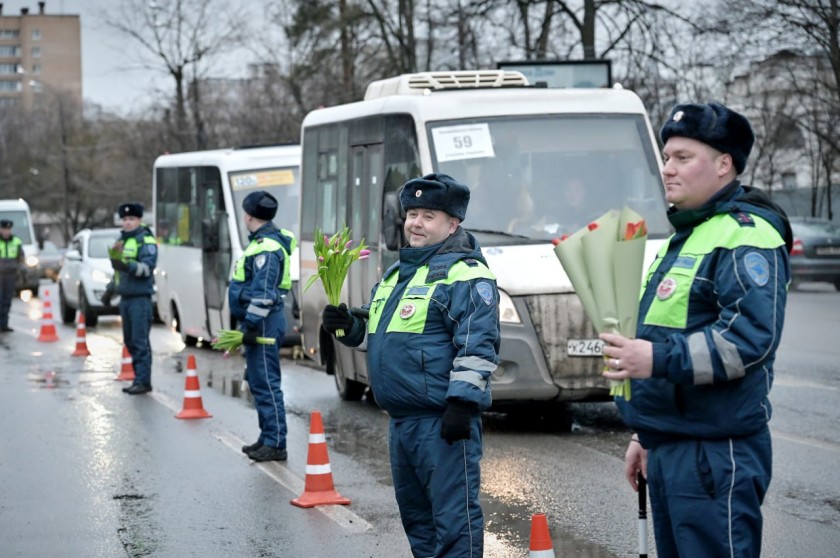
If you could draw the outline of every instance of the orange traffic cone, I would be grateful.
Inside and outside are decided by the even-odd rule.
[[[56,331],[51,308],[51,303],[49,297],[49,290],[45,290],[44,295],[44,303],[40,334],[37,341],[44,342],[54,342],[59,340]]]
[[[86,327],[84,314],[81,312],[77,312],[76,348],[75,349],[71,356],[90,356],[91,354],[86,344]]]
[[[542,513],[532,515],[532,520],[530,536],[530,549],[529,558],[555,558],[552,542],[549,532],[546,515]]]
[[[183,408],[175,417],[181,419],[191,419],[208,418],[213,417],[203,407],[198,376],[196,370],[196,363],[194,355],[188,355],[187,372]]]
[[[311,421],[304,493],[298,498],[291,500],[291,504],[308,509],[317,505],[331,505],[336,504],[349,505],[352,501],[343,497],[335,490],[328,455],[321,414],[314,410],[311,414]]]
[[[135,372],[133,366],[133,360],[125,344],[123,348],[121,360],[121,370],[119,375],[114,379],[120,381],[131,381],[135,380]]]

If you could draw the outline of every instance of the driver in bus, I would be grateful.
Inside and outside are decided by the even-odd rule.
[[[344,304],[324,308],[323,328],[332,334],[342,327],[347,334],[336,339],[348,346],[358,346],[367,335],[367,353],[370,384],[377,403],[391,416],[389,438],[392,477],[402,522],[414,556],[482,557],[484,521],[479,501],[480,461],[483,452],[481,412],[491,406],[490,377],[497,366],[500,341],[498,295],[495,278],[488,268],[476,239],[461,227],[470,198],[470,189],[446,174],[431,174],[406,182],[400,194],[401,206],[407,212],[403,231],[410,244],[400,250],[399,261],[390,267],[372,291],[368,320],[351,315]]]

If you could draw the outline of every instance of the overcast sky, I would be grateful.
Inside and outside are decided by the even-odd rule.
[[[126,40],[104,25],[98,16],[102,9],[112,3],[114,0],[46,0],[45,13],[54,15],[63,14],[80,16],[82,47],[83,94],[85,99],[99,104],[110,110],[121,113],[125,113],[144,104],[155,81],[159,80],[156,74],[148,70],[140,70],[128,71],[124,69],[126,62],[124,53],[115,46],[121,43],[125,45]],[[20,15],[21,7],[28,7],[31,15],[38,12],[38,0],[0,0],[3,4],[3,15]]]

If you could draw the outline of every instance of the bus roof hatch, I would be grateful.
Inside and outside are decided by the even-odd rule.
[[[469,70],[467,71],[447,71],[406,74],[373,82],[368,85],[364,99],[368,100],[387,96],[408,94],[421,95],[432,90],[488,88],[528,86],[528,82],[522,73],[515,71],[493,70]]]

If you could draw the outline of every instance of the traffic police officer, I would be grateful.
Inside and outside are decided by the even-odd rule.
[[[116,294],[120,296],[119,306],[122,323],[124,342],[131,356],[136,378],[131,386],[123,388],[124,392],[133,395],[146,393],[152,391],[151,375],[152,371],[152,356],[149,338],[153,318],[152,297],[154,290],[154,279],[153,274],[157,260],[157,243],[150,229],[141,222],[144,211],[143,205],[139,203],[124,203],[117,208],[122,225],[121,237],[113,249],[120,252],[119,257],[112,253],[111,264],[115,272],[102,298],[103,305],[109,306],[112,297]]]
[[[631,378],[632,399],[616,398],[624,421],[634,430],[625,458],[625,475],[636,490],[636,473],[645,474],[649,484],[656,543],[659,556],[705,557],[720,556],[759,557],[762,538],[761,506],[772,475],[769,391],[773,381],[773,365],[784,322],[792,234],[785,213],[760,191],[740,184],[736,177],[743,171],[755,137],[747,118],[718,103],[677,105],[660,131],[665,162],[663,172],[667,200],[673,204],[667,215],[676,232],[660,251],[649,270],[641,296],[637,340],[602,333],[610,371],[603,374],[611,379]]]
[[[297,243],[292,231],[277,228],[272,221],[278,209],[278,203],[275,197],[264,191],[254,191],[243,199],[244,221],[249,232],[250,243],[237,263],[229,290],[229,304],[232,316],[241,324],[246,360],[246,376],[257,410],[260,435],[256,442],[243,447],[242,451],[255,461],[287,460],[286,440],[287,428],[281,378],[279,352],[285,333],[284,298],[291,288],[290,256]],[[257,343],[257,337],[275,339],[275,344],[268,345]]]
[[[12,300],[16,292],[16,281],[17,275],[24,264],[24,252],[20,238],[12,234],[13,221],[8,220],[0,220],[0,333],[10,332],[14,330],[8,325],[8,321]]]
[[[459,226],[465,217],[470,195],[468,188],[446,174],[431,174],[407,182],[399,197],[406,214],[404,230],[410,246],[400,250],[399,261],[392,265],[373,289],[366,328],[364,320],[350,314],[345,305],[325,307],[322,326],[331,333],[342,327],[347,334],[337,339],[348,346],[358,346],[367,334],[367,354],[371,388],[377,403],[391,415],[389,439],[392,477],[402,520],[414,557],[482,557],[484,519],[479,501],[482,437],[481,412],[491,404],[490,377],[497,365],[500,339],[499,331],[498,294],[494,277],[488,268],[476,239]]]

